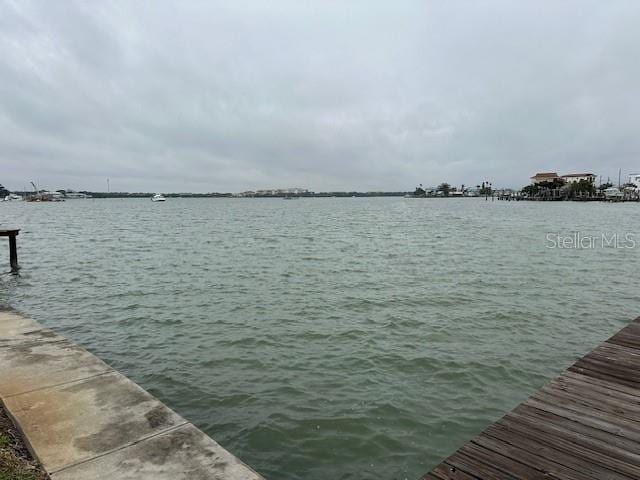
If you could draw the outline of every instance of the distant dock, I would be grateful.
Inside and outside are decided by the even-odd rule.
[[[571,366],[562,374],[543,387],[505,416],[490,426],[431,471],[423,476],[421,480],[627,480],[640,478],[640,317]]]

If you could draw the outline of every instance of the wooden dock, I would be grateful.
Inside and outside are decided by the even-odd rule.
[[[619,480],[640,479],[640,317],[611,338],[600,345],[505,416],[490,426],[431,471],[423,476],[421,480],[534,480],[538,479],[575,480]]]

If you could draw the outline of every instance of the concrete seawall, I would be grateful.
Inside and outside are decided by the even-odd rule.
[[[136,384],[87,351],[36,322],[12,311],[0,311],[0,399],[21,432],[34,457],[38,459],[53,480],[89,480],[94,479],[153,480],[263,480],[263,478],[194,426]]]

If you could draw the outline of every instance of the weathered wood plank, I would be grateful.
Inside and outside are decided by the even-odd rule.
[[[447,459],[447,463],[457,470],[461,470],[467,473],[472,472],[473,476],[483,480],[524,480],[516,476],[505,472],[504,472],[489,464],[486,464],[471,456],[459,450]]]
[[[640,441],[634,441],[616,433],[604,430],[582,423],[542,410],[524,404],[519,406],[510,413],[508,417],[523,417],[539,423],[540,424],[545,424],[552,428],[553,427],[577,433],[589,438],[600,440],[610,445],[614,445],[620,449],[635,454],[640,454]]]
[[[530,466],[534,466],[546,474],[550,478],[568,480],[593,480],[598,478],[599,473],[590,471],[588,467],[583,465],[577,470],[556,462],[549,458],[541,455],[537,452],[527,449],[521,448],[511,443],[514,439],[510,437],[497,438],[483,433],[474,439],[474,443],[481,445],[487,449],[515,459]]]
[[[540,423],[527,418],[516,415],[510,415],[501,421],[506,425],[521,429],[554,439],[551,444],[566,449],[572,454],[579,456],[584,455],[591,460],[601,459],[598,463],[621,473],[631,475],[635,478],[640,478],[640,454],[625,451],[616,446],[571,430],[559,428],[550,424]]]
[[[572,391],[566,388],[562,389],[550,385],[542,388],[535,396],[539,399],[541,395],[545,395],[576,403],[595,410],[602,414],[620,417],[624,420],[635,422],[640,429],[640,412],[636,406],[622,401],[611,399],[603,395],[600,395],[594,392],[580,391]]]
[[[483,433],[513,444],[520,444],[527,445],[527,449],[536,453],[538,457],[542,456],[554,463],[559,464],[581,473],[598,479],[621,480],[628,478],[624,475],[611,470],[608,466],[591,457],[586,449],[573,448],[568,443],[552,437],[511,424],[500,423],[491,426]],[[538,464],[542,461],[538,458]]]
[[[568,369],[572,371],[596,378],[604,379],[614,383],[618,383],[636,389],[640,389],[640,383],[633,379],[626,377],[624,373],[609,369],[604,366],[590,362],[585,362],[581,360]]]
[[[584,409],[578,406],[572,406],[569,408],[559,406],[534,399],[530,399],[525,403],[529,406],[561,416],[589,426],[621,436],[634,441],[640,442],[640,429],[634,428],[625,422],[614,421],[610,418],[604,418],[596,414],[591,410]]]
[[[566,370],[560,378],[565,379],[571,379],[594,386],[598,386],[605,389],[613,394],[617,394],[619,393],[629,395],[635,397],[636,389],[621,384],[608,381],[604,379],[595,379],[592,377],[580,374],[570,370]]]
[[[484,464],[493,466],[502,472],[506,472],[520,479],[535,480],[546,480],[550,477],[538,468],[530,466],[514,458],[486,448],[479,443],[469,442],[458,451],[466,454],[470,457],[476,459]]]
[[[634,349],[640,349],[640,345],[637,340],[635,336],[620,335],[614,338],[608,340],[606,343],[611,344],[616,344],[628,347]]]

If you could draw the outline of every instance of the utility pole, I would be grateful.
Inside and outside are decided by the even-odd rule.
[[[620,189],[621,185],[621,167],[619,170],[618,189]]]
[[[110,181],[108,177],[107,180],[107,193],[110,193]]]

